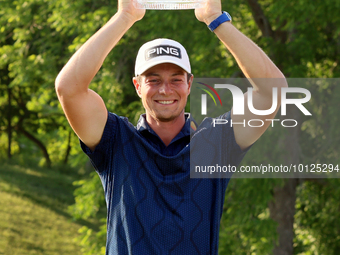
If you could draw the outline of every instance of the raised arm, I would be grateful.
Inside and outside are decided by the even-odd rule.
[[[131,0],[119,0],[118,7],[118,11],[107,23],[82,45],[82,46],[71,58],[63,68],[56,79],[55,84],[57,94],[65,114],[71,126],[80,139],[93,151],[101,138],[107,119],[107,111],[104,103],[102,99],[99,95],[89,88],[90,83],[102,65],[105,58],[125,33],[133,24],[144,16],[146,10],[135,9]]]
[[[272,122],[264,120],[269,119],[273,119],[279,109],[280,103],[280,93],[281,87],[286,87],[287,85],[284,75],[269,58],[256,44],[243,34],[229,22],[224,22],[213,31],[234,57],[245,76],[250,79],[253,87],[253,104],[255,109],[260,110],[266,110],[271,108],[272,104],[272,88],[275,87],[278,89],[278,102],[276,110],[271,114],[263,116],[255,115],[250,112],[246,103],[244,115],[234,115],[232,110],[232,120],[239,123],[245,120],[246,126],[238,124],[233,126],[236,141],[241,148],[245,149],[255,142],[265,131]],[[202,8],[196,9],[195,12],[197,19],[209,25],[214,20],[221,15],[222,12],[220,0],[207,0],[207,4]],[[261,119],[265,124],[261,127],[251,127],[246,124],[250,119]],[[245,104],[247,101],[248,94],[245,93]],[[268,79],[270,78],[278,78],[276,79]]]

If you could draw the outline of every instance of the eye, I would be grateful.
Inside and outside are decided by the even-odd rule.
[[[153,85],[159,83],[159,79],[155,78],[151,78],[146,81],[149,85],[150,84]]]
[[[173,83],[178,84],[183,82],[183,79],[181,78],[174,78],[173,81]]]
[[[159,79],[155,79],[151,81],[152,83],[156,84],[160,83],[160,80]]]

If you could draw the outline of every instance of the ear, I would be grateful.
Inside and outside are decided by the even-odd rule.
[[[140,98],[141,98],[141,85],[138,80],[141,80],[136,77],[132,77],[134,78],[132,80],[135,87],[137,93]]]
[[[194,75],[191,75],[191,76],[188,82],[188,96],[190,94],[192,83],[193,83]]]

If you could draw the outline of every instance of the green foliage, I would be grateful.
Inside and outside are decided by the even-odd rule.
[[[79,187],[74,191],[75,199],[75,204],[69,207],[69,212],[77,219],[101,218],[101,221],[103,224],[98,232],[94,232],[90,227],[84,226],[79,230],[80,235],[78,240],[82,247],[82,251],[84,255],[101,254],[105,254],[106,228],[106,222],[105,213],[103,209],[105,208],[105,203],[102,186],[98,175],[94,172],[90,173],[90,178],[74,182],[74,185]]]
[[[297,243],[301,243],[300,249],[307,246],[311,250],[315,250],[322,254],[337,254],[340,250],[339,234],[340,225],[339,221],[340,213],[338,199],[340,192],[338,187],[340,183],[339,179],[331,179],[327,180],[317,180],[313,182],[306,182],[298,188],[299,196],[297,200],[296,207],[298,210],[295,217],[296,221],[296,227],[299,226],[296,237]]]
[[[102,190],[102,186],[99,178],[96,172],[92,172],[89,179],[85,180],[82,180],[74,182],[74,185],[79,187],[74,191],[76,202],[77,203],[70,207],[70,211],[75,218],[80,218],[87,219],[92,216],[92,217],[96,215],[99,210],[101,206],[105,205],[105,202],[101,193],[97,192],[98,190]]]
[[[82,247],[82,254],[85,255],[91,255],[96,254],[101,255],[105,255],[105,246],[107,229],[106,226],[106,219],[101,219],[102,224],[99,231],[95,233],[94,232],[93,230],[88,227],[84,226],[80,229],[79,230],[80,237],[78,238],[77,239]]]
[[[221,221],[219,254],[270,254],[277,237],[275,233],[276,223],[270,219],[269,209],[267,207],[272,198],[271,191],[274,187],[276,183],[270,179],[232,179],[227,189],[224,208],[224,212]]]

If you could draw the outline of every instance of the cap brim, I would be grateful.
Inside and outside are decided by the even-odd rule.
[[[157,65],[165,63],[169,63],[174,64],[180,67],[188,73],[191,73],[191,69],[184,65],[183,66],[180,62],[179,64],[178,61],[166,59],[161,59],[159,60],[150,62],[149,64],[145,65],[145,64],[139,68],[137,73],[134,74],[137,76],[142,74],[152,67],[156,66]]]

